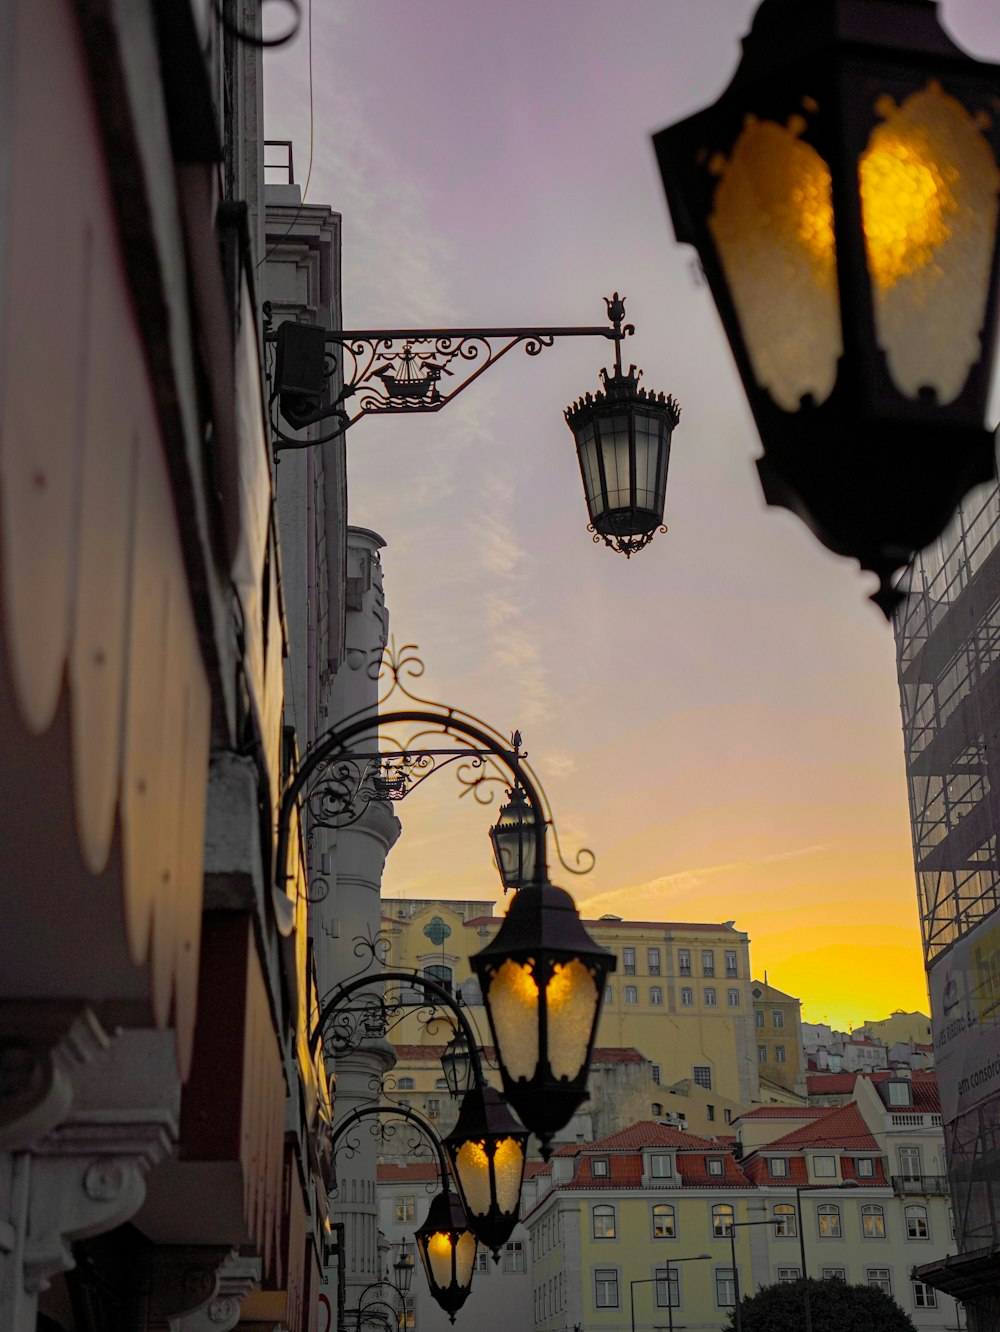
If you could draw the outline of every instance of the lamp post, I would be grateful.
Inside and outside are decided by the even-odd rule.
[[[727,1231],[731,1249],[731,1257],[734,1285],[734,1310],[735,1332],[742,1332],[741,1303],[739,1276],[736,1258],[735,1239],[735,1229],[749,1226],[768,1225],[777,1225],[781,1222],[773,1217],[761,1220],[738,1222],[733,1221],[727,1223]]]
[[[677,239],[696,246],[764,446],[758,469],[766,501],[795,511],[827,547],[874,571],[881,581],[875,600],[887,615],[894,603],[893,573],[939,534],[970,487],[995,476],[992,429],[986,413],[997,338],[1000,134],[995,108],[1000,89],[1000,67],[970,58],[946,35],[929,0],[762,0],[732,82],[715,104],[662,131],[653,139]]]
[[[859,1187],[857,1181],[843,1181],[842,1183],[828,1186],[820,1185],[803,1185],[794,1187],[795,1196],[796,1218],[799,1235],[800,1257],[802,1272],[804,1300],[804,1332],[812,1332],[812,1319],[811,1302],[807,1269],[801,1206],[801,1194],[805,1192],[818,1192],[851,1190]]]
[[[712,1255],[706,1254],[687,1257],[668,1259],[665,1264],[666,1275],[668,1322],[669,1332],[673,1332],[672,1295],[670,1271],[673,1266],[688,1261],[709,1261]],[[634,1288],[639,1285],[650,1284],[659,1285],[660,1277],[630,1280],[630,1308],[631,1332],[636,1332],[634,1301]]]

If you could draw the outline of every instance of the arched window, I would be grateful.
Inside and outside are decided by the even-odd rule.
[[[886,1238],[884,1211],[880,1205],[869,1204],[861,1207],[862,1223],[863,1238]]]
[[[424,974],[429,978],[436,981],[451,994],[453,984],[453,973],[452,968],[438,964],[424,966]]]
[[[408,1090],[413,1090],[415,1086],[415,1082],[412,1077],[402,1076],[397,1079],[397,1090],[403,1091]]]
[[[905,1214],[907,1237],[914,1240],[929,1240],[929,1232],[927,1210],[923,1205],[908,1205],[905,1209]]]
[[[841,1227],[840,1210],[838,1206],[830,1204],[824,1204],[817,1208],[818,1229],[820,1238],[841,1238]]]
[[[729,1227],[734,1219],[734,1210],[732,1206],[727,1204],[719,1204],[712,1207],[712,1220],[713,1236],[718,1237],[727,1237],[729,1233]]]
[[[657,1203],[652,1206],[653,1239],[676,1239],[676,1223],[675,1210],[672,1205],[664,1203]]]
[[[616,1238],[616,1225],[615,1208],[610,1205],[597,1205],[592,1210],[593,1235],[595,1239],[611,1239]]]
[[[797,1226],[795,1208],[793,1204],[776,1204],[773,1210],[775,1220],[774,1235],[780,1238],[795,1238],[797,1234]]]

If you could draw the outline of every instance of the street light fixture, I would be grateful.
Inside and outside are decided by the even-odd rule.
[[[795,511],[830,550],[856,558],[881,579],[875,600],[887,614],[897,599],[890,585],[894,572],[940,533],[968,489],[995,476],[993,440],[986,417],[996,338],[1000,132],[1000,68],[970,58],[949,39],[928,0],[764,0],[756,14],[734,80],[714,105],[658,133],[654,140],[676,236],[696,247],[738,366],[764,448],[758,467],[766,501]]]
[[[445,1172],[442,1190],[432,1201],[425,1221],[413,1234],[432,1296],[454,1324],[456,1313],[464,1304],[470,1292],[478,1244],[471,1230],[459,1199],[450,1190]]]
[[[411,1291],[414,1266],[412,1256],[401,1255],[393,1265],[396,1280],[395,1284],[400,1294],[405,1298]]]
[[[443,1142],[470,1226],[477,1238],[491,1250],[495,1262],[499,1260],[501,1247],[509,1238],[517,1224],[529,1133],[514,1119],[506,1102],[497,1091],[485,1085],[480,1069],[477,1085],[470,1089],[463,1100],[455,1127]]]
[[[681,1263],[691,1261],[707,1261],[712,1258],[708,1253],[695,1256],[667,1259],[665,1264],[667,1295],[668,1325],[669,1332],[673,1332],[673,1310],[670,1268]],[[659,1285],[661,1278],[655,1277],[630,1281],[630,1302],[631,1332],[636,1332],[634,1300],[634,1288],[638,1285],[648,1284]]]
[[[515,784],[508,792],[508,801],[500,808],[496,824],[491,827],[490,834],[496,863],[505,891],[516,890],[534,878],[535,864],[534,815],[521,787]]]
[[[455,1098],[469,1091],[474,1083],[474,1066],[469,1044],[461,1028],[456,1027],[452,1037],[441,1056],[442,1069],[451,1096]]]
[[[812,1316],[804,1237],[804,1229],[802,1221],[801,1196],[802,1192],[819,1192],[852,1190],[860,1187],[857,1181],[847,1180],[839,1184],[829,1185],[802,1185],[794,1187],[795,1196],[796,1218],[799,1236],[800,1256],[802,1271],[804,1299],[804,1332],[812,1332]]]

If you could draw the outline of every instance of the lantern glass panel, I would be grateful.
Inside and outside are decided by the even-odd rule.
[[[718,178],[709,225],[734,304],[756,380],[781,409],[797,412],[804,397],[819,405],[833,392],[842,348],[841,317],[836,275],[830,166],[801,136],[807,124],[802,116],[793,116],[786,126],[749,115],[729,157],[714,155],[708,167]]]
[[[634,414],[635,426],[635,465],[636,507],[640,510],[656,513],[662,511],[657,490],[658,465],[661,440],[661,424],[659,419],[637,410]]]
[[[883,121],[873,129],[858,168],[867,262],[871,280],[877,340],[886,354],[889,375],[900,392],[914,399],[930,388],[941,406],[957,399],[981,353],[980,337],[985,318],[997,214],[998,169],[991,150],[973,116],[933,80],[898,106],[889,95],[878,98],[874,108]]]
[[[470,1231],[462,1231],[458,1237],[456,1247],[455,1260],[455,1278],[457,1285],[464,1288],[469,1286],[472,1280],[477,1247],[477,1241]]]
[[[539,987],[534,978],[532,963],[523,964],[508,958],[497,969],[490,982],[487,997],[497,1045],[508,1074],[513,1080],[533,1078],[537,1068],[539,1056],[538,1035],[538,1015]]]
[[[593,522],[595,516],[603,512],[605,507],[602,493],[597,455],[597,446],[593,423],[589,422],[581,428],[577,437],[577,443],[588,511]]]
[[[461,1186],[463,1200],[468,1211],[475,1216],[486,1216],[490,1210],[491,1203],[489,1158],[483,1142],[466,1141],[459,1149],[454,1159],[454,1164]]]
[[[429,1268],[429,1279],[432,1284],[443,1289],[448,1287],[452,1280],[453,1237],[449,1232],[438,1231],[428,1237],[426,1245],[427,1260]]]
[[[629,417],[627,413],[617,413],[612,416],[603,416],[600,421],[600,435],[607,491],[607,511],[610,516],[617,510],[629,510],[631,503],[629,464]]]
[[[513,1215],[519,1208],[523,1172],[525,1162],[524,1151],[520,1143],[513,1138],[505,1138],[497,1143],[494,1155],[494,1166],[497,1202],[500,1209],[505,1215]]]
[[[548,1029],[548,1057],[551,1070],[555,1077],[573,1079],[578,1076],[586,1061],[599,998],[596,983],[589,969],[577,958],[569,962],[556,964],[546,987],[546,998]]]

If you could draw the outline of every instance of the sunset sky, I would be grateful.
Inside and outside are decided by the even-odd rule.
[[[598,862],[590,877],[552,876],[573,892],[584,913],[668,921],[733,920],[750,934],[754,972],[803,1000],[804,1017],[843,1026],[928,1004],[921,962],[892,637],[855,566],[829,555],[791,514],[765,508],[752,462],[760,447],[708,290],[697,281],[692,252],[674,243],[649,134],[715,99],[731,75],[754,5],[750,0],[502,0],[312,0],[313,150],[308,199],[343,213],[344,320],[347,327],[604,323],[603,296],[621,290],[637,332],[624,349],[651,388],[672,392],[681,404],[667,494],[668,531],[630,561],[591,543],[575,451],[562,409],[597,381],[611,348],[602,341],[566,341],[530,360],[517,350],[440,415],[361,421],[349,434],[350,521],[382,533],[386,597],[396,641],[418,643],[427,665],[422,692],[479,714],[503,732],[519,727],[555,810],[565,849],[592,846]],[[499,888],[485,836],[491,819],[442,775],[398,808],[405,829],[384,875],[386,895],[489,897]],[[265,59],[267,137],[293,139],[298,183],[309,165],[309,50],[305,18],[298,39]],[[976,55],[1000,61],[1000,6],[992,0],[944,0],[940,13],[955,38]]]

